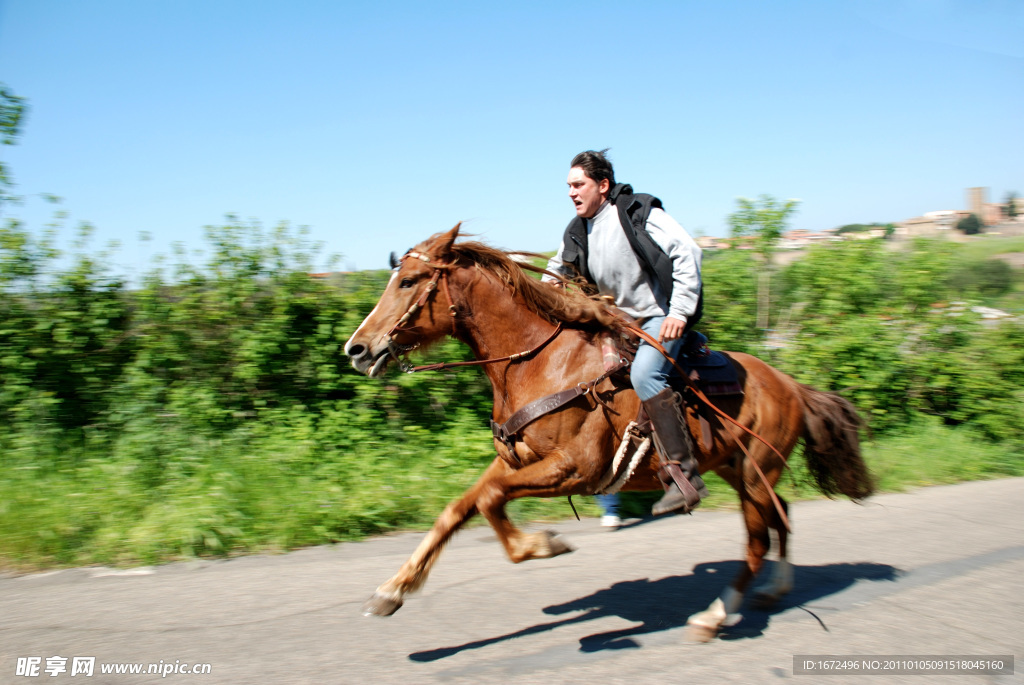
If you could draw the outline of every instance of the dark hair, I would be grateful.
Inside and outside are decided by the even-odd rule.
[[[609,149],[608,147],[600,151],[596,151],[590,150],[579,153],[573,159],[569,168],[579,167],[584,171],[585,175],[598,183],[607,178],[611,187],[615,185],[614,171],[611,162],[606,155]]]

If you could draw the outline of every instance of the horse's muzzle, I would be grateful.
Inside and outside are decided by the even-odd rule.
[[[385,369],[390,358],[387,345],[381,345],[379,350],[374,353],[369,346],[357,341],[353,338],[348,341],[345,346],[345,353],[351,358],[353,369],[370,377],[376,377],[382,374]]]

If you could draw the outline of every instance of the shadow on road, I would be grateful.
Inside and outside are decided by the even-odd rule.
[[[563,604],[544,607],[544,613],[554,615],[585,612],[560,620],[537,624],[514,632],[453,646],[409,654],[412,661],[431,662],[468,650],[481,648],[501,642],[614,615],[637,624],[628,628],[580,637],[580,651],[590,652],[641,647],[633,637],[683,627],[688,616],[706,608],[740,570],[741,561],[722,561],[698,564],[690,575],[667,577],[653,581],[646,578],[618,583],[587,596]],[[757,610],[744,606],[740,622],[721,631],[720,639],[738,639],[758,637],[764,633],[772,616],[799,606],[812,614],[827,632],[826,624],[804,605],[842,591],[859,581],[896,581],[901,571],[889,565],[869,563],[845,563],[819,566],[795,566],[794,590],[777,605],[769,610]]]

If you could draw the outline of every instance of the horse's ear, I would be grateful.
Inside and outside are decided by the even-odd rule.
[[[458,235],[461,225],[460,221],[449,231],[440,235],[433,246],[431,251],[436,258],[443,259],[450,255],[452,247]]]

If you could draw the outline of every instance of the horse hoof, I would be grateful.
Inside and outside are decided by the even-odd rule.
[[[383,617],[393,615],[403,604],[402,598],[390,597],[376,592],[362,607],[362,612],[364,616],[369,616],[374,615]]]
[[[575,547],[572,546],[561,537],[550,531],[548,531],[548,544],[550,556],[551,557],[575,551]]]
[[[697,624],[687,624],[684,633],[684,640],[688,642],[697,643],[707,643],[713,640],[717,635],[717,630],[709,627]]]

